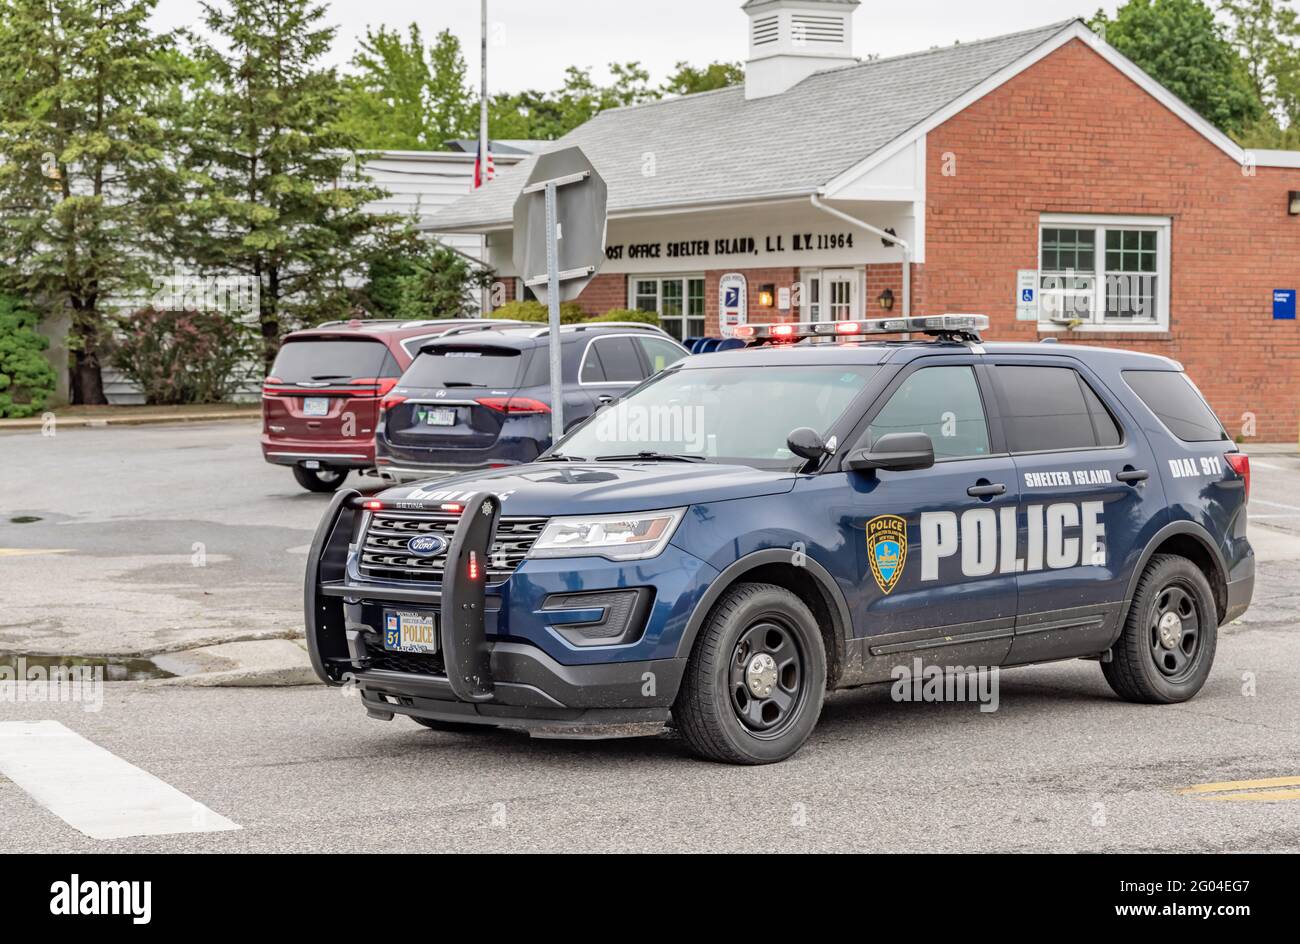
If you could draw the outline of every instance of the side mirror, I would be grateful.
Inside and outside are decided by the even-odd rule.
[[[926,433],[894,433],[883,436],[869,449],[858,450],[850,454],[845,461],[845,467],[855,471],[873,471],[879,469],[894,471],[905,471],[931,468],[934,463],[933,443]]]
[[[792,431],[787,438],[787,446],[794,455],[807,460],[818,460],[835,451],[835,444],[834,437],[830,443],[823,440],[819,433],[809,427],[801,427]]]

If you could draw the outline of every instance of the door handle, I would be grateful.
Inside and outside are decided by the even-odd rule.
[[[599,395],[596,399],[601,405],[605,405],[613,401],[615,397],[608,395]]]
[[[999,496],[1005,494],[1007,489],[1005,484],[985,484],[972,486],[967,489],[967,494],[973,497],[988,497]]]
[[[1145,470],[1127,469],[1118,473],[1116,477],[1118,481],[1129,484],[1136,484],[1145,481],[1149,478],[1149,472]]]

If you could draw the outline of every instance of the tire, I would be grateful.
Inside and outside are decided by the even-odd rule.
[[[1116,694],[1125,701],[1153,704],[1184,702],[1199,693],[1211,670],[1217,643],[1218,615],[1213,593],[1205,574],[1185,557],[1155,554],[1141,576],[1120,637],[1112,649],[1112,661],[1101,665],[1105,678]]]
[[[770,584],[748,583],[731,587],[714,606],[696,639],[673,711],[677,729],[693,753],[704,759],[732,764],[755,765],[777,762],[792,756],[809,737],[819,717],[825,695],[827,661],[820,629],[810,609],[792,592]]]
[[[496,730],[496,725],[470,723],[450,722],[411,716],[411,720],[424,727],[436,731],[452,733],[477,733],[483,731]]]
[[[296,480],[303,488],[313,492],[324,493],[333,493],[341,486],[348,476],[348,469],[324,467],[316,471],[299,466],[293,466],[293,473]]]

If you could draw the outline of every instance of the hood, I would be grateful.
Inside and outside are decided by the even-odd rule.
[[[634,512],[783,493],[792,489],[797,475],[792,472],[759,470],[748,466],[674,462],[630,461],[626,462],[546,462],[495,470],[469,473],[385,490],[375,497],[413,508],[425,506],[435,510],[441,502],[461,500],[476,492],[487,491],[503,496],[503,515],[543,516]]]

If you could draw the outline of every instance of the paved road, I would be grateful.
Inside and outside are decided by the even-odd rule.
[[[1224,629],[1214,673],[1198,699],[1175,707],[1130,706],[1113,698],[1094,663],[1075,662],[1003,672],[998,711],[981,714],[975,705],[895,704],[886,687],[833,695],[813,739],[793,760],[770,768],[739,769],[696,762],[671,738],[617,742],[554,742],[501,732],[456,735],[429,732],[405,720],[371,722],[353,699],[326,688],[200,689],[137,682],[109,684],[101,712],[70,704],[0,704],[0,723],[52,718],[243,827],[237,831],[93,841],[72,828],[12,782],[0,778],[4,849],[16,851],[650,850],[1240,850],[1300,851],[1300,799],[1263,801],[1260,786],[1181,795],[1178,791],[1199,784],[1300,776],[1300,540],[1300,459],[1272,456],[1257,462],[1252,507],[1263,518],[1251,533],[1263,556],[1256,604],[1242,621]],[[21,434],[0,437],[0,548],[71,552],[0,557],[0,649],[76,652],[150,650],[210,639],[296,633],[301,554],[324,501],[299,491],[288,474],[259,463],[252,426],[61,431],[52,441]],[[192,566],[193,542],[205,545],[206,567]]]

